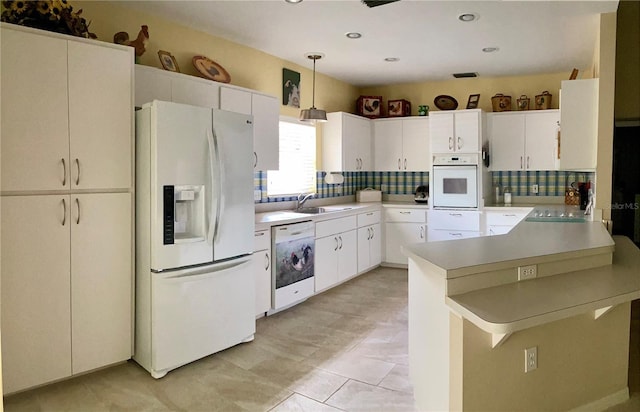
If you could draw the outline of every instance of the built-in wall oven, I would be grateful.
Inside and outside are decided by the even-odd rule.
[[[462,208],[477,209],[479,206],[479,154],[471,153],[473,154],[439,155],[434,155],[433,160],[433,172],[430,178],[432,191],[430,201],[433,208]]]

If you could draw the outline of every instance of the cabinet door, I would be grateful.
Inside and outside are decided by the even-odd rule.
[[[105,189],[128,188],[132,187],[132,168],[133,116],[133,48],[119,49],[69,41],[68,48],[69,74],[69,108],[71,183],[73,188],[84,189]]]
[[[525,119],[525,115],[520,113],[516,114],[498,114],[488,115],[488,132],[491,146],[490,159],[491,169],[495,171],[508,171],[523,170],[524,166]]]
[[[135,97],[134,99],[136,107],[141,107],[145,104],[154,100],[168,101],[172,101],[172,90],[171,77],[164,72],[158,69],[136,64],[135,67]]]
[[[252,271],[255,277],[255,312],[256,316],[264,316],[265,313],[271,309],[271,292],[272,284],[270,255],[269,250],[261,250],[255,252],[252,256]]]
[[[175,77],[171,79],[171,101],[191,105],[219,109],[219,86],[214,82],[204,82],[187,78]]]
[[[468,112],[455,113],[455,123],[454,127],[455,131],[455,151],[465,153],[477,152],[480,151],[480,115],[479,111],[470,111]]]
[[[220,109],[249,115],[252,115],[252,93],[242,90],[226,87],[220,87]]]
[[[349,171],[362,170],[372,170],[371,147],[371,125],[368,119],[347,116],[343,116],[343,123],[342,143],[343,147],[343,170]]]
[[[375,224],[371,226],[371,237],[369,241],[369,261],[370,267],[376,266],[380,264],[382,259],[382,241],[381,224]]]
[[[425,242],[426,238],[426,224],[410,223],[386,223],[386,232],[385,236],[386,250],[386,262],[398,264],[408,264],[408,258],[402,254],[401,247],[407,244]]]
[[[370,267],[370,245],[369,245],[371,237],[371,226],[363,227],[357,230],[357,247],[358,251],[357,256],[357,266],[358,273],[364,272],[366,270]]]
[[[376,171],[398,171],[402,170],[403,161],[402,152],[402,120],[386,120],[384,121],[378,121],[374,122],[374,150],[375,154],[374,161],[374,167]]]
[[[580,80],[562,81],[560,106],[561,120],[561,153],[560,166],[562,170],[595,169],[597,162],[598,110],[599,94],[599,79],[582,79]]]
[[[257,94],[252,94],[252,108],[254,132],[254,137],[253,141],[255,156],[254,160],[255,164],[254,169],[259,170],[279,170],[279,101],[274,97]]]
[[[453,113],[433,113],[430,115],[429,126],[430,130],[431,150],[431,154],[445,154],[454,151],[455,146],[454,143],[454,120]]]
[[[333,235],[315,240],[316,252],[314,262],[315,291],[318,292],[326,289],[334,285],[338,282],[338,252],[339,244],[338,235]]]
[[[57,190],[69,188],[69,138],[67,72],[67,41],[1,28],[1,58],[2,62],[1,91],[1,99],[5,104],[1,104],[1,151],[2,177],[1,186],[3,191],[32,190]]]
[[[430,171],[431,157],[429,147],[429,122],[428,118],[422,118],[420,119],[406,119],[402,121],[403,139],[402,143],[403,153],[403,170],[410,171]]]
[[[338,236],[339,241],[338,258],[338,281],[342,281],[355,275],[358,271],[358,264],[357,233],[355,229],[350,231],[341,233]]]
[[[525,120],[525,166],[526,170],[557,170],[557,137],[559,118],[559,112],[555,110],[551,111],[528,113]]]
[[[131,358],[132,352],[132,285],[133,281],[132,260],[132,208],[131,195],[127,193],[110,193],[108,194],[84,194],[71,196],[71,273],[72,347],[73,373],[76,374]]]
[[[2,374],[4,393],[9,393],[62,378],[71,375],[71,320],[70,297],[70,196],[51,195],[47,196],[7,196],[2,198],[1,239],[2,250],[1,271]]]

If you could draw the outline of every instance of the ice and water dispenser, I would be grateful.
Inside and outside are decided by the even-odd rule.
[[[170,244],[204,241],[206,237],[205,196],[205,187],[194,185],[183,185],[177,186],[171,185],[163,186],[164,205],[163,206],[163,244]]]

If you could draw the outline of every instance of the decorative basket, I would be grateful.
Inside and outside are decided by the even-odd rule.
[[[517,110],[521,111],[525,110],[529,110],[529,106],[530,100],[526,95],[521,95],[517,100]]]
[[[493,112],[511,111],[511,96],[505,96],[502,94],[496,94],[491,98],[492,104]]]
[[[541,95],[536,95],[535,100],[535,109],[537,110],[541,110],[550,109],[551,107],[552,95],[547,91],[543,91]]]

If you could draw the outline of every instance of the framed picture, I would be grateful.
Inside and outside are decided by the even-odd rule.
[[[162,65],[165,70],[176,72],[180,72],[177,62],[174,56],[167,51],[159,50],[158,53],[159,58]]]
[[[300,107],[300,73],[284,68],[283,69],[282,79],[283,83],[282,102],[283,105],[298,108]]]
[[[381,117],[382,111],[382,96],[360,96],[357,101],[356,107],[356,111],[359,115],[370,118],[376,118]]]
[[[478,107],[479,100],[480,94],[473,94],[469,96],[468,102],[466,108],[467,109],[474,109]]]

